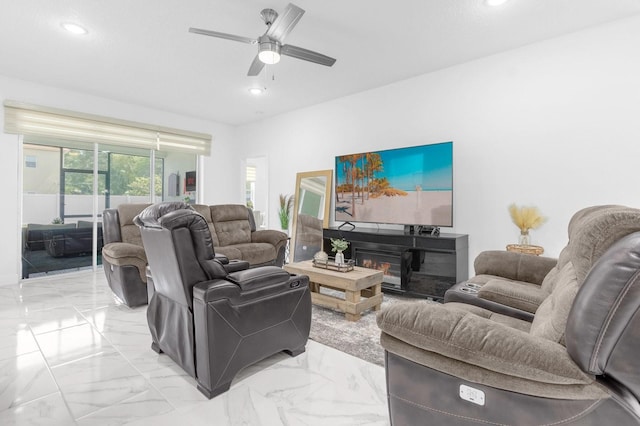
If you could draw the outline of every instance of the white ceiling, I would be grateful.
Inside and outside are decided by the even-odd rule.
[[[293,0],[306,12],[285,42],[334,57],[338,62],[330,68],[288,57],[256,77],[246,77],[247,71],[257,51],[256,46],[189,33],[188,27],[197,27],[255,38],[267,30],[258,13],[267,6],[281,13],[288,0],[3,0],[0,9],[0,74],[12,77],[228,124],[242,124],[394,82],[524,45],[640,13],[640,0],[513,0],[497,8],[487,7],[484,0],[402,0],[391,2],[364,0]],[[89,29],[89,35],[75,37],[60,28],[61,21],[75,21]],[[266,85],[267,91],[260,97],[249,95],[248,87]]]

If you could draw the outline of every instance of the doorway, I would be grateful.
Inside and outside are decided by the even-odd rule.
[[[257,229],[266,229],[269,223],[268,206],[268,166],[267,157],[252,157],[246,159],[242,168],[243,174],[241,180],[243,184],[243,198],[247,206],[253,209]]]

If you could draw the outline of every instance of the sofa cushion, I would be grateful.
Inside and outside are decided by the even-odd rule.
[[[392,304],[377,314],[377,323],[382,332],[381,343],[385,349],[412,360],[450,374],[467,379],[473,374],[476,380],[482,376],[482,382],[495,378],[492,385],[525,393],[547,392],[558,386],[566,390],[574,388],[578,394],[584,392],[594,381],[593,377],[583,372],[572,360],[563,346],[550,341],[455,308],[435,303],[420,302]],[[429,363],[431,354],[441,355],[446,362],[436,365]]]
[[[553,290],[557,281],[557,276],[560,270],[559,266],[556,266],[546,275],[541,285],[542,290],[549,295]]]
[[[248,216],[250,211],[244,205],[216,205],[211,207],[211,215],[220,246],[227,246],[247,243],[251,243],[251,229]]]
[[[235,246],[222,246],[218,247],[214,248],[216,254],[220,254],[225,256],[230,260],[243,260],[241,251]]]
[[[543,337],[547,339],[565,345],[565,332],[568,316],[572,305],[578,291],[578,286],[577,277],[572,263],[568,263],[559,271],[554,291],[540,305],[535,315],[531,326],[530,333],[535,336]]]
[[[523,320],[506,315],[494,312],[490,310],[482,308],[482,307],[465,303],[453,302],[447,302],[446,306],[451,309],[458,309],[478,316],[512,328],[526,332],[530,332],[531,322]]]
[[[214,226],[211,214],[211,207],[207,205],[195,204],[192,206],[194,210],[204,217],[205,221],[206,221],[210,231],[214,247],[220,246],[220,243],[216,233],[215,226]]]
[[[147,207],[151,204],[122,204],[117,207],[119,220],[120,224],[122,241],[128,243],[140,246],[141,248],[143,245],[141,235],[138,226],[134,224],[133,219]]]
[[[240,251],[242,257],[240,259],[247,261],[252,265],[257,265],[272,262],[276,259],[277,254],[274,246],[266,243],[248,243],[246,244],[239,244],[232,246],[236,249]]]
[[[590,268],[611,245],[624,236],[634,232],[640,231],[638,209],[615,205],[604,205],[584,208],[573,215],[568,226],[569,243],[562,250],[559,255],[557,264],[545,277],[541,285],[542,289],[548,293],[552,293],[557,284],[560,271],[567,263],[572,263],[577,279],[577,285],[581,286]]]
[[[557,265],[557,259],[514,252],[492,250],[494,251],[485,251],[479,254],[474,261],[474,268],[476,275],[491,275],[498,276],[512,280],[540,284],[551,269]]]
[[[592,266],[612,244],[630,233],[640,231],[640,210],[623,206],[606,205],[587,208],[576,213],[576,217],[571,220],[569,228],[569,243],[561,252],[558,258],[557,268],[562,268],[567,262],[572,262],[577,278],[578,285],[581,285]]]

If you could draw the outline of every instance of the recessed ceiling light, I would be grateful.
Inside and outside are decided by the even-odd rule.
[[[509,0],[486,0],[486,4],[490,6],[499,6],[507,2]]]
[[[261,95],[264,91],[264,89],[259,87],[252,87],[247,90],[253,95],[257,95],[255,96]]]
[[[88,33],[88,32],[85,28],[78,24],[70,22],[65,22],[61,24],[62,28],[71,33],[77,35],[84,35]]]

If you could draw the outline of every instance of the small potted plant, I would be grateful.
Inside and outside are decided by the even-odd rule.
[[[343,238],[338,239],[330,238],[332,248],[332,252],[336,252],[335,261],[336,264],[341,265],[345,263],[344,254],[343,256],[343,251],[347,249],[350,243]]]
[[[295,200],[293,195],[288,195],[279,194],[279,204],[278,215],[281,227],[285,232],[288,232],[289,225],[291,216],[291,212],[294,205],[294,200]]]

